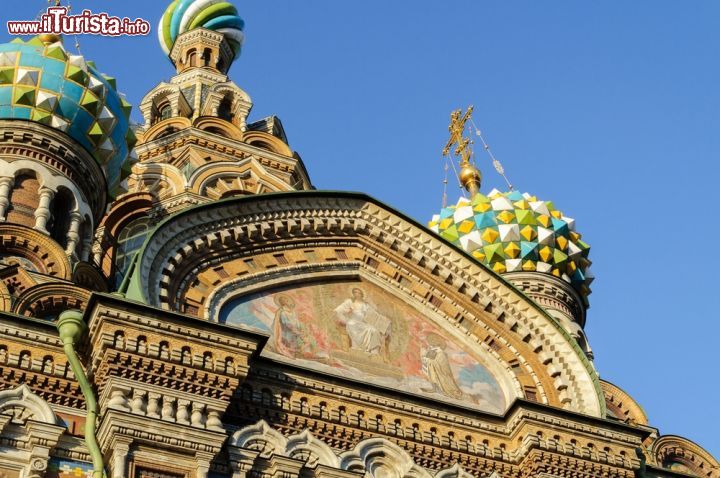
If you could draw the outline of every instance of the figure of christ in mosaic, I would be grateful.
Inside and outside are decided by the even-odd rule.
[[[446,400],[473,404],[487,411],[502,413],[507,405],[505,397],[496,379],[482,363],[478,350],[462,343],[401,299],[375,285],[353,281],[318,283],[269,290],[230,300],[220,310],[219,321],[229,325],[269,332],[271,337],[263,353],[268,356],[292,361],[297,365],[362,381]]]
[[[373,304],[369,303],[365,298],[365,294],[360,288],[356,287],[352,289],[352,297],[347,299],[334,309],[338,321],[345,329],[350,340],[350,348],[371,355],[380,356],[387,360],[387,343],[390,339],[392,322],[386,317],[379,313]]]

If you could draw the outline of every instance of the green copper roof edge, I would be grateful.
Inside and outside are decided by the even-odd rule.
[[[167,217],[157,224],[149,233],[135,257],[128,275],[121,285],[119,292],[123,294],[129,299],[149,304],[140,280],[140,273],[137,266],[144,256],[149,244],[160,229],[170,222],[185,216],[202,210],[236,202],[240,203],[287,197],[340,197],[364,200],[378,205],[402,219],[444,241],[447,245],[479,266],[494,276],[502,283],[526,299],[529,304],[549,320],[550,322],[570,344],[591,378],[598,398],[602,418],[607,417],[607,410],[599,376],[592,366],[575,339],[563,329],[558,320],[543,309],[525,294],[508,281],[458,246],[446,240],[423,224],[370,195],[360,192],[329,190],[313,190],[307,191],[274,192],[250,196],[233,197],[192,206]]]

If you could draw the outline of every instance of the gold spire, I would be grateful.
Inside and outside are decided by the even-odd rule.
[[[471,164],[470,160],[472,156],[471,140],[463,136],[466,124],[471,118],[473,107],[471,105],[463,115],[461,109],[451,112],[451,122],[449,126],[450,138],[443,151],[443,156],[448,156],[452,147],[455,146],[453,154],[460,158],[460,166],[459,179],[464,188],[473,196],[479,191],[482,176],[475,166]]]

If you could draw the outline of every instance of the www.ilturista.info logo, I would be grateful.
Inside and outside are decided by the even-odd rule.
[[[108,15],[106,12],[94,13],[87,9],[76,15],[69,15],[67,7],[58,6],[48,8],[46,13],[37,20],[33,21],[7,21],[8,32],[12,35],[34,35],[51,33],[56,34],[90,34],[108,36],[137,35],[147,35],[151,29],[150,22],[140,18],[133,20]]]

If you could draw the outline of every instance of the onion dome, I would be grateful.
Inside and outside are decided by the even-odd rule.
[[[108,191],[113,195],[121,181],[128,175],[131,167],[130,153],[136,141],[135,135],[129,125],[131,106],[116,90],[115,79],[100,73],[93,62],[85,60],[83,56],[70,54],[64,48],[58,36],[45,35],[25,41],[18,38],[9,43],[0,45],[0,119],[14,119],[34,121],[64,132],[88,150],[103,169],[108,185]]]
[[[435,215],[428,226],[445,239],[457,245],[497,273],[526,271],[550,274],[572,285],[586,303],[593,277],[590,272],[589,247],[575,230],[575,221],[556,210],[552,202],[539,200],[533,196],[515,191],[505,192],[494,190],[487,196],[477,193],[470,199],[461,198],[457,204],[443,208],[439,215]]]
[[[159,41],[164,52],[169,55],[178,36],[196,28],[203,28],[223,33],[233,50],[236,57],[239,55],[244,38],[244,22],[233,4],[223,0],[174,0],[167,8],[160,21],[158,28]]]

